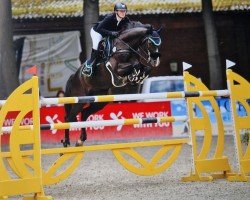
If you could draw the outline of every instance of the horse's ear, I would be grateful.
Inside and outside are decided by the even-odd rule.
[[[163,30],[162,25],[159,29],[155,30],[159,35],[160,33],[162,30],[162,28]]]

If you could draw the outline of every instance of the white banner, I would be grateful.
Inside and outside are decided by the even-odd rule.
[[[76,71],[80,65],[79,55],[81,51],[80,38],[80,33],[76,31],[72,32],[68,32],[48,34],[26,35],[25,39],[22,57],[21,67],[19,75],[19,79],[21,83],[25,81],[33,75],[26,72],[28,69],[34,66],[37,66],[37,75],[39,76],[40,84],[40,91],[41,95],[47,97],[51,96],[55,96],[58,90],[65,90],[65,85],[70,75]]]

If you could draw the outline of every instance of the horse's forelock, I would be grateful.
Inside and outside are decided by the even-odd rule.
[[[155,30],[154,30],[151,35],[153,37],[159,37],[160,39],[160,37],[159,33]]]

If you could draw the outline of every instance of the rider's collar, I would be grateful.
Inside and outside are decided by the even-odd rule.
[[[119,24],[122,20],[123,19],[119,17],[117,13],[116,15],[117,23],[117,27]]]

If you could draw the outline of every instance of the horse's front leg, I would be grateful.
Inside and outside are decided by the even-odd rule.
[[[128,75],[132,72],[133,68],[133,65],[130,63],[120,63],[119,62],[117,71],[118,75],[123,77]]]
[[[135,82],[138,83],[142,84],[144,80],[148,77],[152,69],[153,68],[149,66],[145,66],[141,64],[141,70],[138,76],[138,80]]]
[[[127,75],[129,81],[131,84],[135,84],[138,83],[139,79],[140,81],[140,75],[141,77],[144,73],[142,66],[141,67],[140,63],[134,63],[131,67],[131,71],[129,75],[128,73],[128,77]]]

